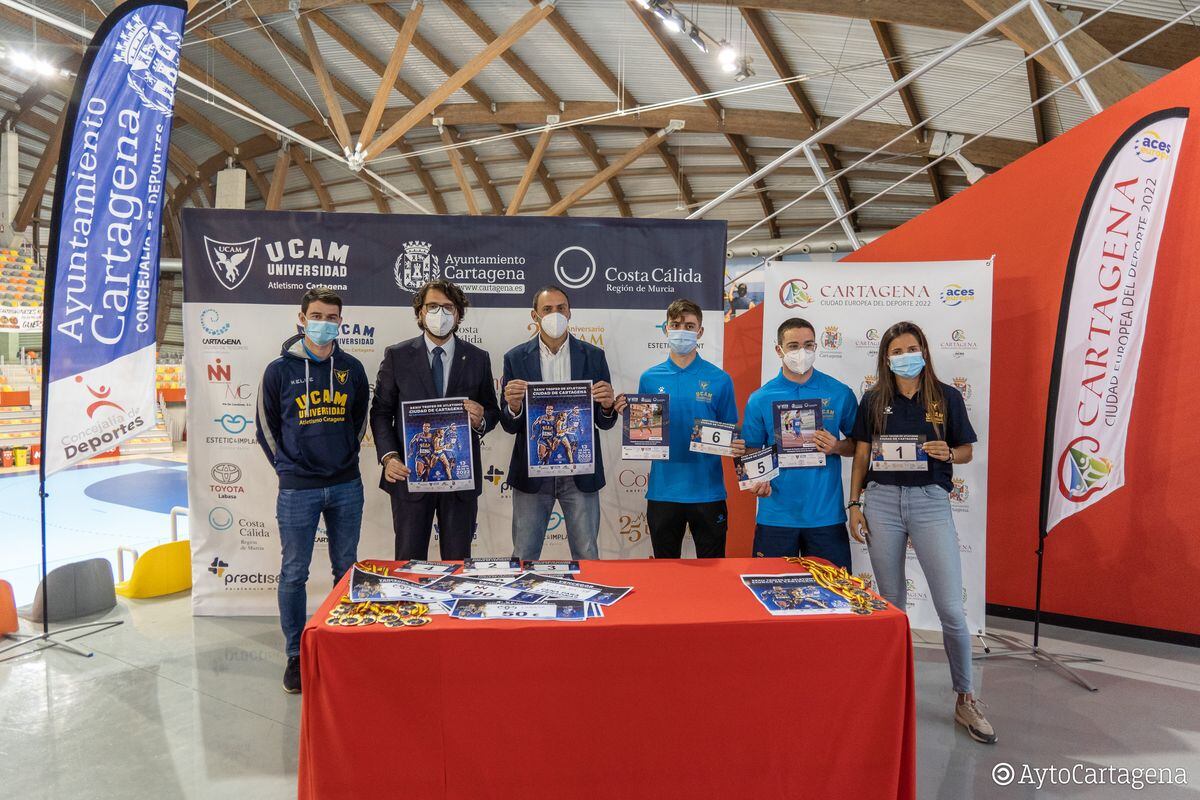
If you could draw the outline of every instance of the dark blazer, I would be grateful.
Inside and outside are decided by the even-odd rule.
[[[404,459],[406,449],[403,439],[401,403],[405,401],[436,399],[436,394],[424,333],[417,337],[386,348],[379,370],[369,416],[378,456],[395,451]],[[467,397],[483,406],[483,434],[473,432],[473,466],[475,482],[474,494],[478,496],[482,489],[482,475],[480,459],[480,442],[483,436],[495,427],[500,416],[489,353],[455,335],[454,361],[450,366],[446,397]],[[381,472],[380,489],[415,500],[430,497],[429,493],[409,493],[406,481],[387,482]]]
[[[512,417],[507,403],[501,402],[500,424],[506,432],[517,434],[510,463],[508,483],[520,492],[536,493],[545,479],[528,477],[525,428],[526,409],[523,405],[520,415]],[[570,351],[571,379],[612,382],[604,351],[596,346],[583,342],[572,335],[567,339]],[[504,357],[501,397],[504,385],[514,379],[536,382],[543,380],[541,371],[539,337],[535,336],[529,341],[513,348]],[[604,466],[600,438],[595,437],[595,474],[574,476],[575,485],[582,491],[595,492],[605,485]],[[598,403],[594,403],[593,416],[597,429],[608,430],[616,424],[618,415],[605,415]]]

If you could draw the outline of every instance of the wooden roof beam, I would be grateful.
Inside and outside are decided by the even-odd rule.
[[[552,128],[547,128],[541,133],[536,146],[533,150],[523,173],[506,210],[506,215],[512,216],[517,214],[523,201],[532,180],[542,167],[542,161],[554,132]]]
[[[291,160],[290,146],[285,142],[280,147],[277,155],[265,206],[266,210],[276,210],[280,209],[288,171]]]
[[[447,98],[485,68],[492,61],[538,23],[554,11],[552,0],[544,0],[530,10],[468,62],[438,88],[432,92],[376,139],[365,153],[367,162],[378,157],[383,151],[416,125]]]
[[[305,48],[308,53],[319,88],[324,98],[336,139],[347,156],[351,151],[351,143],[350,134],[342,111],[339,99],[335,93],[326,67],[307,16],[299,15],[296,20]]]
[[[668,127],[649,136],[604,169],[575,189],[544,213],[548,216],[554,216],[561,215],[577,202],[623,169],[656,145],[655,139],[664,138],[672,131],[673,127]]]
[[[358,147],[362,149],[368,146],[377,129],[391,92],[424,9],[423,0],[417,0],[397,33],[397,38],[373,100],[362,131],[359,136]]]
[[[461,192],[463,195],[470,215],[477,216],[480,212],[474,197],[472,188],[467,178],[459,151],[451,146],[455,143],[450,132],[443,127],[439,127],[439,132],[444,144],[451,147],[446,152]]]

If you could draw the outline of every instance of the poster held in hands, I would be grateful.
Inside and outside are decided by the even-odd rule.
[[[406,464],[410,473],[407,481],[408,491],[415,492],[457,491],[474,489],[473,458],[473,440],[469,415],[461,397],[432,400],[403,402],[401,410]]]
[[[775,401],[772,405],[772,412],[775,442],[778,446],[779,468],[824,466],[826,462],[825,454],[818,451],[814,434],[823,428],[822,401],[818,399],[802,399],[787,401]]]
[[[668,460],[670,455],[669,424],[669,396],[665,394],[626,394],[627,405],[623,411],[622,428],[622,458],[626,460]]]
[[[548,477],[590,474],[594,473],[595,463],[592,381],[572,381],[560,383],[532,382],[528,384],[526,394],[526,428],[528,473],[530,477]]]

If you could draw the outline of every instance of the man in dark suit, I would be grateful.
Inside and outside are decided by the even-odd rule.
[[[597,428],[604,430],[612,428],[617,420],[610,374],[604,351],[571,335],[568,329],[571,313],[569,300],[564,290],[556,286],[547,286],[534,295],[531,315],[538,328],[538,336],[510,350],[504,357],[503,380],[504,405],[500,412],[500,424],[507,432],[517,434],[509,471],[509,483],[514,489],[512,530],[515,556],[524,559],[540,559],[548,522],[557,499],[565,520],[571,555],[573,559],[596,559],[600,516],[599,491],[605,484],[603,460],[599,438],[595,442],[594,474],[532,478],[528,474],[524,405],[527,383],[593,380],[594,421]]]
[[[390,494],[396,540],[395,555],[396,560],[426,559],[435,513],[439,524],[441,558],[456,561],[470,556],[481,490],[480,439],[496,425],[499,413],[489,353],[455,335],[469,302],[459,287],[450,281],[437,280],[426,283],[413,297],[413,308],[421,335],[386,348],[380,367],[370,413],[370,423],[383,470],[379,486]],[[474,488],[455,492],[410,492],[407,483],[410,472],[405,460],[410,443],[403,441],[402,402],[434,399],[444,397],[463,397],[472,427]]]

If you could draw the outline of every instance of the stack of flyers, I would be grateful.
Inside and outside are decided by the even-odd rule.
[[[779,475],[780,465],[775,444],[746,453],[734,459],[734,469],[739,482],[739,487],[744,490],[751,488],[754,484],[773,481]]]
[[[501,558],[465,558],[462,574],[474,576],[503,576],[508,575],[515,576],[521,573],[521,560],[514,557],[505,557]]]
[[[580,572],[580,566],[578,561],[574,560],[536,560],[523,562],[523,569],[528,572],[547,574],[576,574]]]
[[[458,563],[441,561],[411,560],[395,567],[395,571],[425,574],[448,575],[454,573],[459,567]]]
[[[778,446],[779,466],[783,468],[822,466],[826,463],[826,455],[818,451],[815,441],[815,431],[823,429],[822,401],[817,398],[787,401],[776,401],[772,405],[775,442]]]
[[[573,381],[560,383],[532,382],[528,384],[526,394],[526,424],[528,471],[529,477],[546,477],[591,474],[595,471],[595,460],[592,381]]]
[[[613,605],[631,591],[633,587],[615,587],[566,579],[537,573],[525,573],[505,585],[509,588],[515,588],[551,599],[568,599],[588,601],[604,606]]]
[[[349,593],[350,602],[415,602],[429,605],[432,613],[445,613],[440,604],[449,604],[454,598],[450,593],[429,588],[414,582],[365,570],[355,566],[352,572]]]
[[[733,441],[735,437],[736,425],[712,420],[695,419],[693,425],[689,448],[691,452],[705,453],[726,456],[731,456]]]
[[[401,408],[405,462],[409,470],[407,487],[409,492],[458,491],[474,488],[473,461],[473,440],[469,416],[462,397],[433,400],[403,402]]]
[[[559,620],[579,621],[592,617],[604,616],[601,607],[593,603],[575,600],[547,600],[534,604],[496,601],[457,600],[449,613],[453,617],[467,619]]]
[[[526,591],[523,587],[517,587],[512,584],[502,585],[491,581],[477,580],[465,577],[448,575],[423,587],[426,590],[444,592],[457,599],[490,600],[500,600],[521,603],[535,603],[544,599],[543,595]]]
[[[839,613],[852,613],[852,608],[848,600],[816,583],[811,573],[776,575],[741,575],[742,582],[771,615],[782,616]]]
[[[623,412],[622,429],[622,458],[628,460],[665,460],[670,458],[670,442],[668,433],[669,417],[669,396],[665,394],[626,394],[627,404]]]

